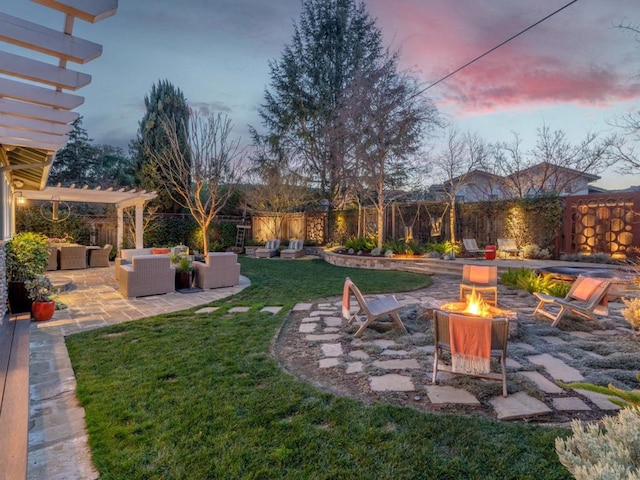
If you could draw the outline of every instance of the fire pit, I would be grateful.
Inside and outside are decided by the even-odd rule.
[[[481,295],[472,290],[472,293],[466,297],[467,302],[450,302],[441,305],[434,310],[434,316],[440,314],[447,315],[451,313],[472,316],[477,316],[485,318],[500,319],[509,319],[509,338],[517,334],[517,312],[490,305],[484,301]]]

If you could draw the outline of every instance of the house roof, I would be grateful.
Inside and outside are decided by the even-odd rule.
[[[563,172],[568,174],[568,175],[577,177],[580,176],[584,178],[589,182],[599,180],[601,177],[597,175],[588,173],[582,171],[561,166],[552,164],[549,162],[542,162],[514,173],[508,176],[513,177],[521,175],[525,175],[532,172],[535,173],[536,170],[543,171],[547,169],[556,172]]]
[[[117,13],[118,0],[96,0],[82,2],[77,0],[31,0],[63,14],[65,19],[63,27],[60,31],[0,12],[0,42],[12,45],[17,53],[0,51],[0,107],[0,171],[8,171],[13,188],[44,189],[55,152],[66,144],[73,121],[79,116],[73,110],[84,102],[83,97],[65,91],[75,91],[89,84],[91,76],[67,68],[67,62],[83,64],[101,56],[103,46],[72,35],[75,18],[92,23]],[[54,64],[32,58],[37,54],[53,56]]]

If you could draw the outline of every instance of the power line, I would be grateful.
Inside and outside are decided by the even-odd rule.
[[[496,46],[476,57],[462,66],[421,90],[418,94],[421,94],[467,67],[491,53],[509,42],[545,21],[578,1],[579,0],[572,0],[572,1],[563,6],[555,11],[516,34]]]

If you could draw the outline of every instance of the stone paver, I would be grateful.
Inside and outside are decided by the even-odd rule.
[[[456,404],[477,405],[481,405],[477,398],[466,390],[449,386],[443,386],[431,385],[426,387],[428,399],[434,404]]]
[[[397,369],[416,369],[421,368],[416,359],[393,359],[391,360],[377,360],[372,363],[376,367],[388,370]]]
[[[266,306],[259,311],[261,312],[265,312],[269,313],[276,314],[281,311],[283,307],[281,306]]]
[[[316,317],[306,317],[301,320],[302,323],[311,322],[318,322],[318,318]]]
[[[584,378],[578,370],[568,365],[563,361],[549,354],[542,354],[538,355],[527,356],[528,360],[535,364],[543,366],[554,379],[563,381],[564,382],[575,382],[584,380]]]
[[[388,356],[406,356],[411,354],[411,353],[405,350],[404,350],[385,349],[381,354],[381,355]]]
[[[522,371],[518,373],[524,376],[533,382],[543,391],[547,393],[556,394],[562,393],[564,390],[556,384],[548,380],[548,379],[538,372],[532,371]]]
[[[353,358],[355,358],[363,360],[367,360],[371,357],[370,356],[366,351],[362,350],[355,350],[349,352],[349,356]]]
[[[370,377],[370,386],[372,391],[414,391],[415,387],[410,377],[397,374],[387,374],[380,376],[374,376]]]
[[[292,311],[310,311],[313,305],[312,303],[298,303],[293,307]]]
[[[324,317],[323,321],[324,321],[325,325],[329,327],[341,327],[343,322],[342,318],[338,317]]]
[[[573,331],[569,332],[565,332],[572,336],[580,339],[591,340],[597,339],[597,337],[591,333],[587,332],[577,331]]]
[[[328,368],[337,367],[340,363],[340,359],[335,357],[331,357],[329,358],[325,358],[320,360],[319,363],[319,368],[324,369]]]
[[[370,342],[382,348],[389,348],[389,347],[397,345],[397,343],[393,340],[378,339]]]
[[[219,309],[221,307],[204,307],[194,312],[197,314],[204,314],[211,313]]]
[[[347,363],[346,373],[349,374],[362,372],[364,368],[363,363],[359,361],[355,362],[351,362]]]
[[[546,414],[551,412],[551,409],[544,403],[528,395],[524,392],[518,392],[505,397],[495,397],[489,400],[495,411],[498,419],[503,420],[511,420]]]
[[[245,313],[249,311],[250,309],[250,307],[239,306],[237,307],[233,307],[227,311],[230,313]]]
[[[318,323],[314,322],[315,323],[301,323],[299,327],[298,331],[302,333],[310,333],[314,331],[317,327]]]
[[[582,394],[602,410],[609,410],[613,411],[621,409],[619,406],[611,402],[606,395],[596,392],[589,391],[580,389],[573,389],[578,393]]]
[[[306,340],[311,341],[332,341],[337,340],[342,336],[339,334],[334,333],[331,333],[327,334],[312,334],[306,335]]]
[[[522,364],[515,360],[507,357],[505,362],[507,367],[513,369],[519,369],[523,368]]]
[[[325,357],[338,357],[343,354],[342,345],[339,343],[332,344],[325,344],[321,345],[321,349],[322,353]]]
[[[580,399],[576,397],[563,397],[561,398],[556,398],[552,399],[553,406],[556,410],[565,411],[587,411],[592,409]]]
[[[544,340],[546,342],[552,345],[562,345],[567,344],[567,342],[561,338],[556,336],[541,336],[540,338]]]

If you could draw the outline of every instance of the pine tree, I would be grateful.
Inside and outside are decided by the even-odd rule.
[[[161,122],[166,121],[180,125],[184,125],[186,129],[179,129],[179,132],[185,136],[179,139],[180,145],[185,146],[187,143],[189,110],[187,106],[185,97],[180,89],[175,87],[167,80],[162,80],[153,85],[150,94],[144,98],[146,112],[139,124],[137,137],[130,146],[134,168],[136,185],[146,190],[159,192],[157,202],[162,212],[173,213],[181,211],[182,207],[174,201],[168,189],[173,188],[171,184],[154,163],[152,152],[156,155],[162,156],[162,152],[168,149],[168,139]],[[184,158],[188,166],[190,162],[189,156],[185,154]]]

